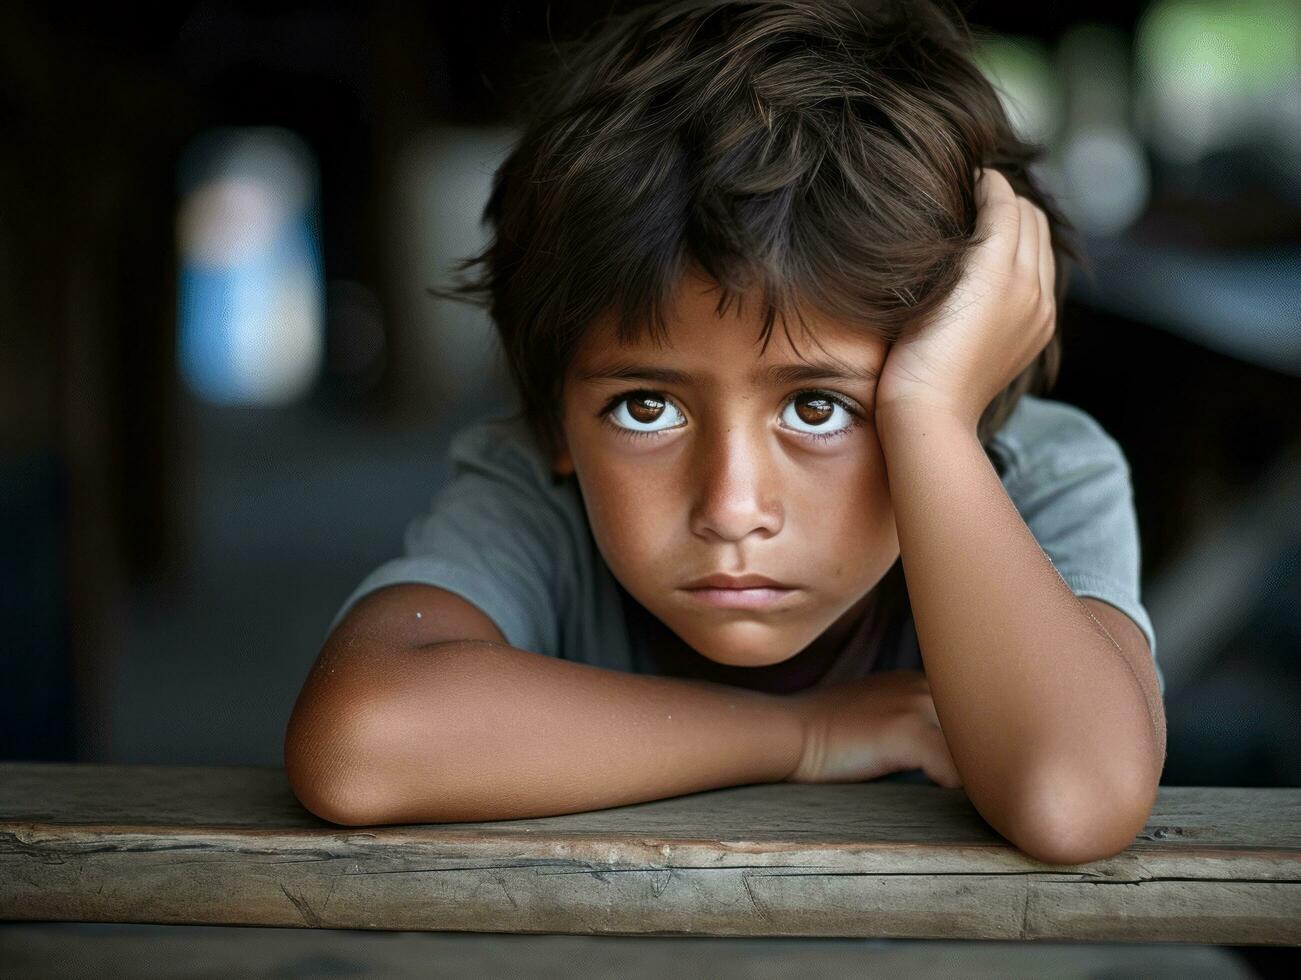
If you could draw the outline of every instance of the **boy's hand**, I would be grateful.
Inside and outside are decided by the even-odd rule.
[[[942,733],[924,673],[920,671],[900,670],[877,673],[857,680],[810,689],[786,696],[805,726],[804,749],[799,764],[786,781],[801,783],[866,781],[898,771],[921,769],[936,783],[954,789],[962,783]]]
[[[955,417],[974,432],[982,414],[993,398],[1027,367],[1051,339],[1055,327],[1054,262],[1047,218],[1041,209],[1015,193],[1007,179],[995,169],[981,169],[976,185],[977,231],[986,240],[969,252],[962,278],[932,319],[912,329],[893,344],[886,358],[876,396],[877,417],[892,410],[935,409]]]

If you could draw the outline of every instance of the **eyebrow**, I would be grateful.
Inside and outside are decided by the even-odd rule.
[[[807,363],[774,365],[751,372],[751,383],[775,387],[808,381],[850,381],[873,382],[878,380],[877,373],[865,368],[846,366],[824,361],[815,361]],[[684,386],[695,384],[695,375],[675,369],[625,362],[617,362],[580,373],[577,379],[581,381],[623,380],[642,380]]]

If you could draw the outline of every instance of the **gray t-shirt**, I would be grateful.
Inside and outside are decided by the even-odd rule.
[[[461,429],[449,444],[450,479],[435,495],[429,513],[412,521],[405,532],[404,554],[383,564],[366,577],[343,604],[330,628],[365,594],[395,583],[425,583],[456,593],[486,613],[514,648],[634,673],[659,673],[639,630],[630,629],[629,596],[609,570],[592,537],[581,495],[573,480],[553,484],[550,467],[521,418],[494,418]],[[1145,634],[1155,660],[1157,640],[1148,614],[1140,600],[1140,554],[1129,467],[1120,447],[1087,412],[1061,402],[1025,394],[989,447],[1001,464],[1003,486],[1028,527],[1073,593],[1103,599],[1129,616]],[[910,615],[893,623],[873,623],[866,617],[819,683],[831,683],[891,669],[923,670],[914,623]],[[1158,663],[1156,670],[1163,695],[1166,684]]]

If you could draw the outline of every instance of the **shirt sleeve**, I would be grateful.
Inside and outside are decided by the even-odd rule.
[[[1067,585],[1077,596],[1098,598],[1118,608],[1133,620],[1147,640],[1163,697],[1166,683],[1156,656],[1157,642],[1153,625],[1140,597],[1140,546],[1129,465],[1120,446],[1087,414],[1062,404],[1051,436],[1033,446],[1011,439],[1010,468],[1003,480],[1024,521]]]
[[[355,603],[368,593],[389,585],[405,583],[429,584],[455,593],[477,607],[495,623],[512,647],[554,656],[559,654],[559,635],[556,588],[566,549],[563,521],[530,472],[526,461],[492,449],[483,431],[461,435],[448,451],[453,470],[449,481],[435,494],[430,511],[410,522],[404,536],[404,553],[373,570],[346,599],[330,626],[332,630]]]

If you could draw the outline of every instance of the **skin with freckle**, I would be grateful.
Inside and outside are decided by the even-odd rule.
[[[684,278],[668,316],[670,346],[661,348],[648,336],[631,345],[618,345],[608,321],[590,329],[566,376],[563,397],[563,448],[553,464],[558,473],[573,473],[580,487],[595,541],[614,575],[630,595],[700,654],[724,665],[759,667],[784,661],[815,644],[844,640],[870,599],[870,592],[900,554],[883,454],[873,422],[874,382],[860,377],[776,385],[751,379],[756,368],[824,360],[878,373],[887,355],[886,341],[805,310],[807,328],[775,329],[761,356],[759,303],[744,303],[718,315],[715,287],[694,271]],[[778,608],[743,610],[707,606],[682,590],[689,581],[714,573],[759,574],[799,589]],[[687,385],[624,379],[583,379],[614,360],[683,371],[694,379]],[[653,433],[632,435],[618,423]],[[624,395],[608,416],[601,410]]]

